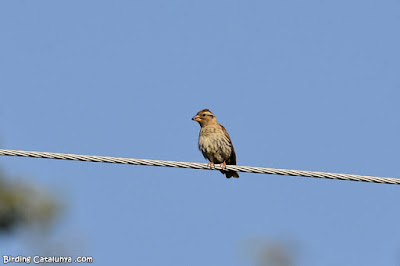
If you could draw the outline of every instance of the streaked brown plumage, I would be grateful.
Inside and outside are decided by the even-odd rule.
[[[198,122],[201,127],[199,135],[199,139],[198,144],[201,151],[204,157],[210,161],[209,165],[211,166],[216,163],[221,164],[221,168],[226,168],[226,165],[236,165],[236,154],[229,135],[224,127],[217,122],[215,115],[211,111],[207,109],[202,109],[191,119]],[[221,173],[225,174],[227,178],[234,177],[239,177],[238,173],[234,171],[221,170]]]

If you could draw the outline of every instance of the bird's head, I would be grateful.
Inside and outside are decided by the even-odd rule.
[[[218,124],[218,123],[214,114],[208,109],[204,109],[200,111],[192,118],[192,120],[197,121],[200,125],[201,127],[214,124]]]

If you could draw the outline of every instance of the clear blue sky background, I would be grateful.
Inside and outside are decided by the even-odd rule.
[[[321,1],[89,1],[3,1],[0,5],[0,28],[1,148],[200,162],[206,162],[197,148],[199,125],[190,119],[201,108],[209,108],[230,133],[235,146],[239,165],[337,172],[400,178],[399,152],[400,24],[400,1]],[[93,256],[97,265],[248,265],[252,262],[242,253],[244,242],[253,237],[269,240],[289,239],[298,246],[296,265],[398,265],[400,253],[400,186],[242,173],[240,178],[228,180],[218,172],[212,171],[75,162],[9,157],[0,157],[0,165],[12,176],[25,178],[51,190],[66,201],[66,212],[54,228],[55,241],[65,241],[69,251],[61,253]],[[10,239],[0,241],[1,253],[33,255],[21,241]]]

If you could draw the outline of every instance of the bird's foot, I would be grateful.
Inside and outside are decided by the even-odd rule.
[[[213,162],[209,162],[208,165],[208,166],[211,170],[214,166],[214,163]]]
[[[226,170],[226,161],[224,161],[224,162],[220,164],[221,168]]]

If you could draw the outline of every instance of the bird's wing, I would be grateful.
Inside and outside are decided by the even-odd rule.
[[[231,140],[229,135],[224,126],[221,125],[222,130],[225,136],[228,138],[229,142],[230,145],[232,149],[231,154],[229,158],[226,162],[227,164],[236,165],[236,156],[234,148]]]

